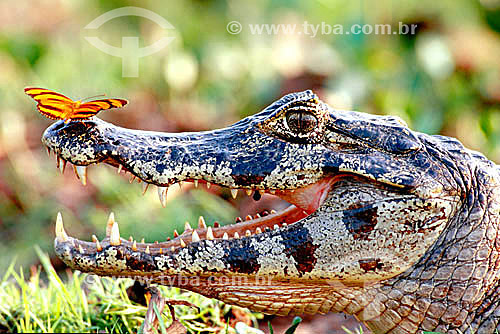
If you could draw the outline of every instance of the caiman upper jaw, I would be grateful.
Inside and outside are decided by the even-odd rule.
[[[165,206],[169,186],[186,181],[193,182],[196,186],[201,182],[209,187],[214,184],[229,188],[234,199],[240,189],[250,195],[254,192],[276,195],[299,207],[308,213],[312,213],[320,205],[332,183],[330,177],[322,174],[321,165],[321,156],[323,149],[309,152],[320,162],[313,172],[307,167],[308,161],[306,160],[289,169],[283,169],[279,166],[282,160],[287,158],[286,143],[278,139],[268,138],[257,130],[252,131],[239,129],[243,124],[233,126],[228,130],[217,130],[205,133],[165,134],[119,128],[95,118],[91,120],[66,124],[59,121],[48,128],[41,139],[49,151],[53,150],[57,156],[58,166],[65,167],[67,160],[75,165],[75,171],[84,184],[86,183],[86,166],[102,162],[115,166],[119,172],[123,170],[131,173],[132,177],[144,182],[144,193],[149,184],[157,185],[160,202]],[[255,150],[247,156],[241,154],[244,149]],[[248,171],[248,166],[257,164],[258,167]],[[212,152],[215,146],[219,144],[219,150]],[[252,149],[251,142],[259,146]]]

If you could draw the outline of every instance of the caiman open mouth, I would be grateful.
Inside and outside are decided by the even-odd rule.
[[[342,179],[343,175],[330,175],[323,178],[319,181],[308,186],[292,190],[260,189],[247,188],[243,189],[229,189],[234,200],[243,193],[257,201],[265,194],[278,197],[292,204],[285,209],[278,212],[274,210],[260,212],[253,215],[248,215],[244,218],[236,217],[234,223],[224,225],[214,222],[212,227],[206,223],[203,216],[199,216],[198,225],[195,229],[187,222],[185,223],[184,230],[181,234],[174,230],[173,238],[168,237],[166,241],[162,242],[156,241],[152,243],[138,242],[131,237],[127,240],[120,238],[118,225],[115,221],[114,214],[111,213],[107,223],[105,240],[99,241],[95,235],[91,236],[94,244],[71,238],[74,245],[82,252],[86,250],[99,251],[107,244],[128,246],[134,251],[144,251],[149,254],[161,254],[168,250],[173,251],[179,247],[184,247],[193,242],[197,242],[204,239],[211,240],[221,239],[226,240],[243,238],[258,234],[280,229],[299,221],[316,211],[325,200],[330,189],[338,180]],[[142,191],[144,195],[151,184],[130,172],[129,168],[112,158],[108,157],[101,162],[116,167],[118,173],[131,173],[130,183],[136,181],[143,184]],[[74,172],[84,186],[87,182],[87,166],[72,165]],[[195,188],[205,186],[208,190],[212,185],[225,186],[211,183],[201,179],[187,179],[178,183],[182,190],[184,182],[192,182]],[[175,184],[171,184],[167,186],[157,186],[159,200],[162,206],[166,206],[169,187]],[[62,218],[58,216],[56,229],[57,241],[67,241],[68,237],[64,231],[62,223]],[[56,162],[59,169],[64,172],[68,162],[56,152]],[[50,157],[51,149],[46,148]]]

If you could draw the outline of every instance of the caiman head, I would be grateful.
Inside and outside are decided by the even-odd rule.
[[[71,268],[106,276],[128,276],[180,287],[255,310],[279,314],[339,311],[355,313],[374,299],[369,298],[348,310],[356,296],[364,296],[374,286],[422,266],[426,253],[432,248],[461,205],[465,186],[452,176],[453,157],[444,157],[433,137],[413,132],[399,118],[371,115],[350,111],[333,110],[311,91],[286,95],[260,112],[223,129],[192,133],[163,133],[132,130],[115,126],[96,118],[79,122],[56,122],[45,131],[42,142],[63,160],[76,164],[79,176],[85,178],[84,166],[106,163],[128,171],[147,184],[157,185],[161,203],[165,201],[169,185],[185,181],[231,188],[232,194],[243,191],[258,196],[264,193],[280,197],[291,204],[286,210],[256,217],[225,226],[209,226],[201,219],[198,228],[187,227],[181,235],[165,242],[141,243],[120,238],[117,224],[111,221],[104,240],[83,241],[67,236],[59,220],[55,244],[56,254]],[[442,163],[447,158],[451,164]]]

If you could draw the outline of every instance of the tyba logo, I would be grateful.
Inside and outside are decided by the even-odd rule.
[[[163,37],[152,44],[148,46],[139,48],[139,37],[124,36],[122,39],[122,47],[120,48],[107,44],[98,37],[84,37],[89,43],[101,51],[105,53],[113,56],[122,58],[122,77],[139,77],[139,58],[151,55],[158,52],[168,45],[175,37]],[[147,9],[136,7],[122,7],[107,12],[98,17],[86,25],[84,29],[97,29],[105,23],[113,19],[124,16],[137,16],[146,18],[154,22],[164,29],[175,29],[168,21],[159,15]]]

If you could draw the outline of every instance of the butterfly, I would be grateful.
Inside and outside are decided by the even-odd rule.
[[[105,110],[115,108],[120,108],[128,104],[128,101],[124,99],[100,99],[87,102],[82,102],[81,100],[75,101],[59,93],[47,89],[34,87],[26,87],[24,90],[26,94],[33,98],[37,103],[37,109],[45,116],[51,119],[58,119],[65,120],[65,124],[72,120],[81,120],[92,117],[102,110]]]

